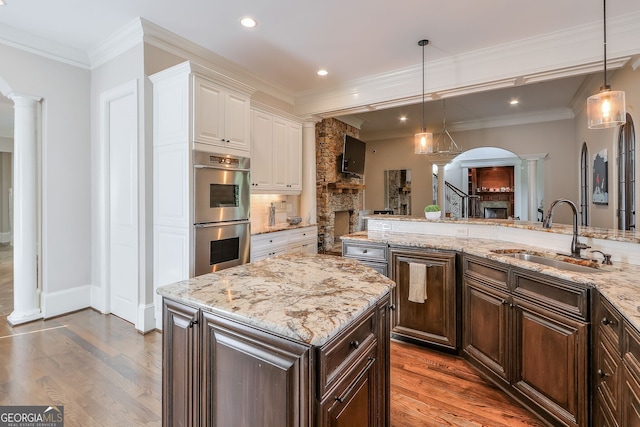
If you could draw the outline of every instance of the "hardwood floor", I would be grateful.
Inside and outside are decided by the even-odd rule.
[[[64,406],[66,427],[109,426],[161,426],[161,356],[162,334],[156,331],[142,336],[127,322],[114,316],[101,314],[91,309],[81,311],[52,319],[33,322],[11,328],[5,320],[10,311],[0,313],[0,405],[44,405],[55,404]],[[512,426],[543,426],[533,416],[479,376],[464,360],[394,340],[391,346],[391,426],[397,427],[440,426]],[[7,257],[0,255],[0,304],[12,283],[12,275],[7,273]]]
[[[475,370],[463,359],[402,342],[392,340],[391,351],[391,423],[392,427],[441,426],[456,426],[475,427],[484,426],[499,427],[544,426],[538,419],[508,396],[477,374]]]

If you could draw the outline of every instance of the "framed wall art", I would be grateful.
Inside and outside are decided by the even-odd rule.
[[[593,170],[593,189],[592,200],[593,204],[608,205],[608,158],[607,149],[603,149],[594,155]]]

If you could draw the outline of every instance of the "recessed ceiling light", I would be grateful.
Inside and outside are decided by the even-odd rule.
[[[247,28],[252,28],[256,26],[258,24],[257,23],[254,18],[248,17],[242,17],[240,21],[241,25],[242,25]]]
[[[510,105],[516,105],[520,102],[516,99],[512,99],[510,102]]]
[[[407,121],[407,117],[405,116],[401,116],[400,119],[401,122],[405,122]]]
[[[320,76],[324,76],[328,75],[328,71],[324,69],[321,69],[317,71],[317,74]]]

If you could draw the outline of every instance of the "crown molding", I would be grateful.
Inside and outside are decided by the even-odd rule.
[[[90,63],[88,55],[84,52],[23,31],[9,26],[0,24],[0,44],[14,48],[46,58],[77,67],[85,69],[90,69]]]
[[[589,73],[597,69],[602,57],[601,22],[588,24],[470,52],[459,55],[425,63],[427,77],[424,92],[436,96],[461,94],[460,88],[477,91],[490,88],[492,82],[513,82],[519,84]],[[351,81],[335,88],[303,92],[296,94],[296,114],[315,114],[330,116],[356,110],[361,106],[383,105],[404,100],[408,104],[422,93],[422,63],[393,72]],[[640,12],[612,19],[608,23],[608,51],[611,58],[627,57],[640,53]]]
[[[143,42],[143,30],[140,17],[132,21],[112,34],[87,52],[90,59],[91,68],[94,69],[104,64],[137,45]]]
[[[523,114],[493,117],[480,120],[476,120],[452,123],[447,125],[448,132],[458,132],[475,130],[537,123],[572,119],[576,116],[571,108],[558,108],[560,109],[547,110]],[[384,131],[369,133],[361,136],[368,141],[413,137],[413,132],[407,129],[400,131]],[[439,132],[434,132],[434,138],[441,133]],[[343,117],[338,117],[339,120],[343,120]]]
[[[221,56],[170,31],[142,18],[138,18],[141,24],[144,35],[144,42],[186,59],[202,65],[212,70],[235,80],[243,82],[257,90],[292,105],[294,101],[294,94],[286,89],[266,81],[249,72],[243,68]]]

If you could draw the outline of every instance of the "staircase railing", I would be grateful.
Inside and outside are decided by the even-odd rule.
[[[477,196],[471,196],[445,180],[445,206],[441,207],[446,212],[448,212],[450,217],[459,218],[468,218],[470,209],[470,201],[477,202]],[[438,179],[438,175],[433,174],[433,189],[434,199],[437,200]]]

